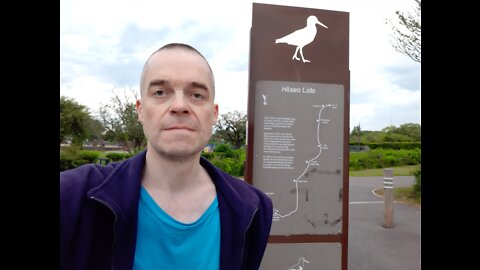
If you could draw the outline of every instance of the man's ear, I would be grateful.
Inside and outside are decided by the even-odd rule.
[[[136,102],[136,108],[138,119],[139,122],[143,124],[143,108],[142,101],[141,99],[137,99]]]
[[[213,120],[212,125],[215,125],[217,123],[218,117],[218,110],[219,112],[218,104],[214,104],[213,117],[212,122]]]

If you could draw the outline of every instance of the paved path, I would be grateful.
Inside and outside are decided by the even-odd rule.
[[[394,203],[394,228],[383,228],[383,213],[384,209],[383,198],[374,195],[371,190],[383,187],[383,177],[350,177],[349,188],[349,227],[348,270],[421,270],[421,238],[421,208],[410,206],[399,203]],[[394,176],[394,186],[410,186],[414,181],[414,177],[406,176],[407,177]]]

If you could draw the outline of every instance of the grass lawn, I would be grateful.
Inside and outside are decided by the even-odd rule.
[[[384,169],[368,169],[364,170],[354,171],[349,171],[349,176],[384,176]],[[416,165],[412,165],[410,166],[396,167],[392,167],[394,176],[409,176],[414,174],[412,173],[416,170],[417,166]]]
[[[395,189],[394,187],[394,192],[393,196],[395,201],[409,205],[417,207],[421,207],[421,197],[419,198],[413,198],[410,196],[411,192],[411,188],[409,187],[396,187]],[[383,188],[379,188],[375,190],[373,191],[378,195],[383,197]]]
[[[394,187],[394,200],[398,202],[404,203],[413,206],[420,207],[421,203],[421,197],[417,198],[412,198],[411,195],[412,191],[412,187]],[[349,176],[361,176],[359,177],[366,176],[384,176],[384,169],[366,169],[368,170],[352,171],[349,172]],[[396,167],[392,167],[394,176],[413,176],[413,173],[417,168],[416,164],[411,166]],[[383,196],[383,188],[379,188],[374,191],[377,195]]]

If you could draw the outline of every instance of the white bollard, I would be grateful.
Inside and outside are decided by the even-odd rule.
[[[392,228],[393,226],[393,221],[394,211],[393,207],[394,203],[393,196],[393,189],[394,185],[393,180],[393,169],[389,168],[385,169],[384,170],[384,206],[385,204],[384,213],[384,227],[387,228]]]

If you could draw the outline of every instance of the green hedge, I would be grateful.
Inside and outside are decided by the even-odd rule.
[[[100,158],[107,158],[109,162],[122,161],[132,156],[133,154],[126,153],[112,152],[105,153],[105,152],[90,150],[82,150],[77,147],[70,147],[60,151],[60,171],[75,168],[88,163],[99,163]],[[233,149],[229,144],[220,144],[215,148],[214,152],[202,152],[202,155],[220,169],[234,176],[240,177],[244,175],[245,151],[244,149]]]
[[[412,150],[417,148],[421,149],[421,142],[383,142],[381,143],[359,143],[361,144],[354,143],[350,143],[350,146],[368,146],[371,150],[380,148],[383,149],[392,149],[396,150],[407,149]]]
[[[129,153],[128,153],[110,152],[108,153],[106,153],[106,158],[108,158],[110,162],[119,161],[124,160],[129,158],[134,155]]]
[[[421,199],[421,165],[420,163],[418,169],[414,172],[415,180],[415,182],[413,186],[413,190],[411,196],[412,198],[417,199]]]
[[[201,154],[204,158],[208,159],[211,163],[219,168],[225,172],[237,177],[240,177],[244,175],[245,161],[245,149],[233,149],[230,145],[226,144],[220,144],[215,147],[214,152],[202,152]]]
[[[358,170],[393,167],[397,166],[416,165],[421,163],[421,148],[393,150],[393,149],[376,148],[369,151],[359,152],[350,152],[349,159],[349,166],[352,171]],[[234,149],[230,146],[226,144],[221,144],[215,147],[214,152],[202,152],[201,155],[207,159],[213,164],[224,171],[234,176],[240,177],[244,175],[246,154],[244,148],[238,149]],[[106,153],[99,151],[85,150],[81,150],[77,148],[69,148],[60,151],[60,171],[77,167],[89,163],[99,163],[99,158],[106,158],[111,162],[125,160],[134,154],[112,152]],[[419,183],[417,189],[421,188]]]
[[[419,164],[421,161],[421,150],[418,148],[409,150],[409,149],[394,150],[392,149],[376,149],[365,152],[351,152],[349,158],[349,164],[350,170],[361,170],[368,169],[385,168],[398,166],[415,165]]]
[[[94,163],[99,163],[100,158],[107,158],[109,162],[119,161],[124,160],[134,155],[132,154],[126,153],[110,152],[106,153],[101,151],[91,150],[82,150],[75,146],[71,146],[60,151],[60,162],[59,167],[60,171],[62,171],[75,168],[85,164]]]

